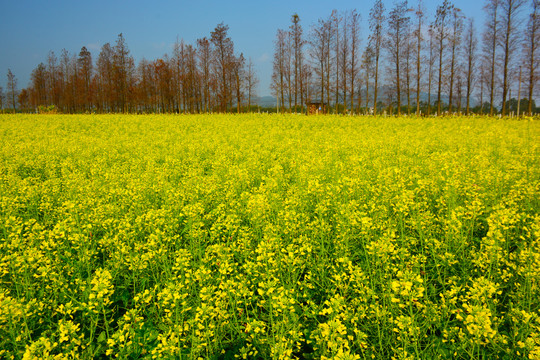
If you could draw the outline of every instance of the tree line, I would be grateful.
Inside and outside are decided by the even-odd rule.
[[[536,112],[535,96],[538,82],[540,30],[540,0],[484,0],[484,15],[482,31],[477,31],[477,25],[449,0],[443,0],[432,15],[427,13],[421,0],[413,4],[406,0],[395,1],[391,9],[386,9],[382,0],[376,0],[367,15],[369,34],[363,39],[360,13],[355,10],[340,12],[334,9],[328,17],[319,18],[305,33],[299,15],[293,14],[288,29],[278,29],[275,37],[271,90],[278,102],[277,111],[305,112],[310,103],[319,103],[326,113],[378,113],[382,112],[433,115],[447,112],[500,114]],[[250,111],[259,81],[252,61],[235,52],[233,40],[228,36],[228,26],[220,23],[209,35],[189,44],[177,40],[171,54],[152,61],[143,59],[136,65],[121,33],[114,45],[104,44],[95,61],[87,48],[83,47],[77,55],[63,49],[59,57],[51,51],[45,63],[41,63],[32,71],[30,85],[18,92],[15,75],[8,69],[6,92],[0,86],[0,109],[36,111],[85,112],[211,112]]]
[[[304,34],[298,14],[292,15],[289,29],[278,29],[274,43],[272,90],[277,99],[280,111],[296,111],[312,101],[321,104],[326,112],[378,113],[382,110],[393,113],[439,114],[446,112],[502,114],[507,116],[510,112],[532,114],[536,109],[534,98],[538,80],[540,32],[540,0],[486,0],[484,4],[485,16],[482,33],[478,32],[473,18],[469,18],[449,0],[444,0],[431,15],[427,13],[421,0],[413,5],[407,0],[397,1],[388,11],[381,0],[376,0],[368,15],[369,33],[367,39],[362,39],[360,32],[361,15],[354,10],[344,12],[332,11],[328,17],[321,18]]]
[[[228,26],[221,22],[208,36],[197,40],[195,45],[176,40],[171,54],[152,61],[143,59],[136,65],[122,34],[118,35],[115,45],[103,44],[95,63],[90,52],[86,47],[82,47],[78,55],[69,53],[65,48],[58,58],[54,52],[50,52],[46,63],[40,63],[32,72],[29,87],[17,92],[17,80],[9,69],[6,95],[0,90],[1,108],[23,111],[57,111],[65,113],[99,112],[131,112],[174,113],[185,112],[194,113],[216,111],[240,111],[251,106],[258,80],[251,60],[246,61],[243,54],[236,54],[233,41],[228,35]]]

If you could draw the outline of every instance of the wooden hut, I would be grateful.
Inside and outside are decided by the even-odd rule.
[[[314,101],[312,102],[308,102],[307,106],[308,108],[308,115],[312,115],[323,114],[326,112],[326,105],[323,103],[318,101]]]

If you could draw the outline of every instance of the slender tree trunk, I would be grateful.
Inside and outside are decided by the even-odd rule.
[[[366,72],[366,109],[369,105],[369,73],[367,69]],[[361,90],[360,88],[359,93],[360,95]],[[360,111],[360,107],[358,110]]]
[[[377,107],[378,87],[378,80],[379,60],[379,56],[380,55],[376,54],[375,69],[375,75],[374,82],[375,80],[374,87],[374,115],[378,114],[377,113]]]
[[[456,48],[455,42],[452,47],[451,65],[450,74],[450,78],[449,99],[448,110],[450,114],[452,112],[453,100],[453,87],[454,83],[455,67],[455,46]]]
[[[407,46],[406,70],[406,79],[407,99],[407,114],[410,115],[411,106],[410,105],[410,43],[408,43]]]
[[[340,61],[340,53],[339,49],[340,45],[339,30],[339,16],[336,11],[335,17],[336,15],[335,22],[336,22],[335,27],[335,34],[336,48],[335,46],[336,52],[336,57],[335,61],[336,65],[336,73],[335,94],[335,113],[337,114],[339,110],[339,73],[340,73],[339,69]]]
[[[507,20],[506,29],[504,48],[504,57],[503,80],[503,88],[502,111],[502,115],[505,116],[507,112],[507,105],[508,83],[508,72],[510,53],[510,46],[511,24],[511,16],[509,15]]]
[[[468,116],[470,113],[470,99],[472,92],[472,82],[473,70],[475,54],[475,46],[474,42],[475,38],[474,33],[474,25],[473,20],[469,20],[469,30],[467,34],[467,45],[466,43],[467,49],[467,82],[466,87],[467,85],[466,96],[466,115]]]
[[[535,78],[534,74],[534,70],[530,72],[529,77],[528,96],[528,115],[532,117],[532,102],[534,86]],[[532,53],[531,57],[531,61],[534,62],[534,53]]]
[[[302,66],[303,66],[302,64],[299,71],[300,77],[299,85],[300,93],[300,102],[301,112],[303,113],[304,109],[303,111],[305,101],[304,100],[304,88],[303,71]]]
[[[417,48],[417,62],[416,66],[417,70],[416,94],[416,112],[417,116],[420,116],[420,86],[421,72],[420,74],[421,68],[421,38],[419,34],[417,41],[418,41]],[[418,31],[420,35],[421,28],[420,27],[421,23],[419,23],[419,26]]]
[[[418,26],[416,34],[417,48],[417,53],[416,72],[417,70],[416,77],[417,75],[416,82],[416,115],[420,117],[420,103],[421,83],[421,54],[422,32],[422,21],[424,15],[422,9],[422,3],[420,0],[418,3],[418,8],[416,14],[418,21]]]
[[[428,80],[428,91],[427,112],[427,116],[431,116],[431,89],[433,73],[433,65],[434,61],[433,52],[433,35],[430,31],[429,56]]]
[[[443,42],[441,39],[440,43],[439,54],[439,65],[438,82],[437,103],[437,115],[440,116],[441,114],[441,101],[442,81],[442,77],[443,57]]]
[[[402,115],[401,114],[401,91],[400,72],[400,68],[399,64],[400,60],[399,47],[397,50],[396,58],[397,56],[396,67],[396,88],[397,102],[397,106],[398,116]]]
[[[490,116],[494,116],[494,103],[495,81],[495,75],[496,55],[496,51],[498,35],[498,24],[497,20],[498,14],[498,1],[493,10],[493,17],[494,21],[493,26],[493,31],[491,45],[492,46],[490,55],[492,56],[490,60],[491,64],[490,83]]]
[[[331,62],[331,28],[327,30],[329,31],[327,43],[327,50],[326,71],[326,95],[328,103],[326,113],[331,110],[330,109],[331,104],[330,103],[331,99],[330,84]]]
[[[522,68],[520,65],[519,72],[519,78],[518,91],[518,95],[517,114],[518,118],[520,115],[520,111],[521,95],[521,91],[522,73]]]
[[[363,99],[362,100],[361,87],[361,80],[359,80],[359,87],[357,103],[357,112],[356,110],[357,114],[361,108]],[[351,111],[354,111],[354,107],[352,106],[353,104],[353,100],[351,99]],[[367,98],[366,101],[367,103]]]

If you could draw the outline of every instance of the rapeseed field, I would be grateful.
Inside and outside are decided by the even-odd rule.
[[[540,358],[540,122],[531,119],[507,120],[484,118],[403,118],[281,115],[0,115],[0,359],[489,359]]]

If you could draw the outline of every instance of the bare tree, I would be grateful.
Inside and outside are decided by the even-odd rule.
[[[330,16],[326,21],[327,35],[325,39],[326,44],[325,45],[327,50],[325,53],[326,57],[325,61],[327,70],[325,74],[326,77],[325,84],[326,97],[328,101],[327,112],[330,108],[331,104],[331,82],[333,67],[334,60],[333,55],[333,46],[334,41],[335,31],[333,31],[333,24],[334,22],[333,18],[334,10]]]
[[[453,103],[454,95],[454,83],[456,74],[456,70],[458,66],[457,61],[457,54],[459,47],[461,43],[461,39],[463,30],[463,16],[459,8],[453,7],[451,10],[450,18],[451,26],[451,32],[449,36],[449,44],[451,55],[450,59],[449,84],[449,96],[448,111],[452,112]]]
[[[152,72],[152,76],[154,83],[154,92],[156,108],[159,113],[166,113],[171,111],[172,109],[173,98],[172,83],[173,78],[171,74],[171,63],[167,55],[163,56],[165,57],[154,60],[151,65]]]
[[[60,109],[65,112],[74,112],[74,92],[73,81],[74,77],[72,73],[73,69],[72,62],[72,57],[66,49],[62,49],[60,57],[60,63],[59,65],[60,69],[59,73],[61,85],[61,94]],[[112,87],[113,82],[111,78],[110,83]]]
[[[210,76],[211,56],[211,52],[210,41],[205,37],[197,40],[197,51],[199,62],[199,67],[201,75],[202,88],[203,102],[203,106],[204,112],[209,112],[210,96],[210,84],[211,80]]]
[[[415,54],[414,54],[416,62],[416,115],[419,116],[420,114],[420,104],[421,82],[422,74],[421,70],[422,58],[422,52],[423,32],[423,24],[425,15],[421,0],[418,1],[418,6],[415,12],[416,22],[416,28],[414,32],[415,45]]]
[[[220,104],[220,110],[226,112],[231,98],[230,74],[234,58],[234,45],[231,39],[227,34],[229,27],[222,23],[217,25],[215,29],[211,33],[211,41],[214,46],[213,57],[214,71],[217,83],[219,104]]]
[[[198,65],[196,48],[192,45],[188,44],[185,50],[185,75],[183,88],[185,89],[185,94],[187,101],[188,108],[190,113],[197,113],[201,112],[202,105],[201,104],[201,88],[200,75]],[[239,65],[235,64],[233,68],[235,78],[240,72]],[[171,96],[171,106],[173,97]],[[236,84],[236,80],[232,83]]]
[[[233,65],[233,69],[234,79],[233,86],[235,94],[237,107],[237,113],[241,112],[242,101],[244,93],[243,93],[245,73],[245,59],[242,52],[239,57],[235,58],[235,61]]]
[[[435,20],[433,24],[433,29],[436,42],[438,57],[438,79],[437,102],[437,114],[440,115],[442,110],[442,102],[441,98],[443,81],[443,74],[445,62],[444,63],[445,48],[446,48],[449,35],[449,24],[454,6],[448,0],[444,0],[443,4],[437,7],[436,16]]]
[[[431,90],[432,86],[434,69],[436,58],[436,51],[435,47],[436,45],[434,29],[433,30],[433,24],[429,26],[428,35],[429,33],[429,48],[428,71],[428,84],[427,91],[428,95],[427,106],[427,116],[431,115]]]
[[[113,89],[114,85],[113,64],[113,50],[109,43],[102,46],[97,62],[97,75],[98,79],[97,81],[98,87],[97,91],[98,97],[98,109],[102,112],[112,111],[113,101]],[[67,71],[66,59],[65,54],[62,55],[62,67],[66,69],[62,71]]]
[[[502,89],[503,93],[502,106],[502,116],[506,115],[507,111],[507,96],[510,85],[510,77],[513,65],[512,60],[520,44],[519,30],[518,25],[519,23],[517,18],[521,9],[526,2],[526,0],[501,0],[501,32],[500,45],[502,48],[503,54],[503,85]]]
[[[385,14],[384,16],[385,8],[381,0],[377,0],[370,11],[369,26],[371,33],[369,37],[369,47],[373,48],[374,58],[375,61],[374,66],[374,113],[377,114],[378,85],[379,75],[379,63],[383,41],[383,30],[385,19]]]
[[[480,84],[479,100],[480,106],[479,110],[482,115],[484,112],[484,96],[485,92],[488,87],[489,82],[488,78],[489,78],[485,59],[482,59],[482,61],[480,61],[479,75],[480,79],[479,78]]]
[[[46,103],[51,104],[59,104],[61,95],[63,93],[61,77],[62,76],[61,72],[57,63],[58,59],[53,51],[49,51],[47,58],[47,66],[46,89]]]
[[[407,0],[405,0],[395,4],[394,8],[389,12],[388,21],[387,36],[384,43],[389,55],[389,64],[391,81],[394,82],[394,90],[397,101],[397,112],[399,116],[401,113],[401,104],[402,80],[401,75],[405,49],[407,45],[409,34],[410,17],[406,16],[406,14],[408,7]]]
[[[349,65],[350,49],[349,28],[348,24],[349,20],[349,13],[345,12],[342,17],[342,23],[343,25],[341,38],[339,42],[339,71],[341,75],[341,92],[343,108],[344,112],[347,112],[347,105],[348,107],[347,99],[348,91]]]
[[[470,18],[467,23],[467,29],[465,35],[464,52],[466,64],[466,115],[470,115],[470,101],[474,86],[474,83],[476,78],[475,74],[476,68],[476,56],[477,42],[476,35],[473,18]]]
[[[278,29],[274,43],[274,47],[275,47],[273,64],[272,87],[275,89],[280,106],[278,106],[279,110],[283,112],[284,106],[286,89],[287,69],[286,63],[288,47],[288,32],[281,29]]]
[[[121,32],[118,36],[116,44],[113,50],[113,70],[115,86],[115,99],[117,111],[123,112],[127,112],[130,100],[130,88],[132,84],[134,69],[135,67],[133,58],[130,54],[125,40]]]
[[[519,66],[518,86],[517,109],[516,113],[518,117],[521,116],[520,108],[521,102],[521,95],[522,77],[522,66]]]
[[[534,90],[539,77],[538,75],[538,71],[540,64],[539,52],[540,42],[540,0],[532,0],[532,6],[527,25],[527,28],[525,33],[524,52],[524,63],[526,74],[528,81],[528,109],[527,109],[529,116],[532,116],[532,106]]]
[[[342,17],[337,10],[333,10],[330,16],[330,19],[332,28],[331,35],[333,52],[335,65],[335,69],[334,73],[335,81],[334,85],[335,113],[338,113],[339,104],[340,74],[340,69],[341,63],[340,59],[341,55],[340,50],[340,25],[342,21]]]
[[[43,105],[47,105],[48,103],[47,97],[48,97],[47,81],[48,73],[46,67],[42,62],[31,72],[31,101],[32,105],[36,108]]]
[[[317,24],[312,27],[310,36],[311,40],[310,53],[311,59],[313,63],[313,73],[317,76],[320,87],[318,92],[321,102],[330,104],[330,84],[331,62],[331,54],[332,26],[331,19],[327,20],[319,19]]]
[[[407,30],[407,35],[405,40],[404,55],[405,65],[404,63],[405,77],[405,90],[407,98],[407,114],[410,115],[411,107],[411,81],[412,63],[413,47],[412,38],[412,34],[410,31],[410,23]],[[412,11],[410,9],[406,11]]]
[[[78,66],[80,74],[79,77],[81,80],[82,86],[79,87],[79,95],[78,97],[82,107],[87,111],[91,110],[93,100],[92,97],[93,96],[91,87],[92,81],[92,75],[93,69],[91,53],[83,46],[79,54],[78,60]]]
[[[69,61],[69,73],[68,90],[70,94],[69,96],[70,100],[70,111],[73,113],[77,112],[79,103],[78,100],[79,73],[79,65],[76,54],[73,54]]]
[[[30,97],[29,92],[27,89],[22,89],[19,93],[17,97],[17,101],[19,105],[19,109],[24,112],[24,111],[28,111],[29,105],[29,101]]]
[[[147,112],[151,112],[156,110],[153,107],[153,95],[154,93],[153,88],[154,80],[152,75],[152,71],[150,63],[146,59],[142,58],[137,67],[138,76],[139,82],[138,80],[137,98],[141,107],[140,110]]]
[[[366,109],[369,105],[370,97],[370,80],[375,71],[375,57],[374,50],[368,46],[364,51],[362,55],[362,65],[365,89]],[[358,94],[358,104],[357,111],[360,112],[361,105],[362,91],[361,87],[359,87]]]
[[[456,83],[455,85],[456,89],[455,89],[457,96],[456,98],[457,102],[457,112],[460,116],[461,115],[463,91],[464,83],[464,76],[463,65],[462,63],[458,63],[456,71],[456,77],[455,81]]]
[[[291,18],[290,35],[292,47],[294,82],[292,93],[294,97],[294,111],[298,112],[298,104],[302,109],[304,105],[304,94],[303,90],[304,84],[302,81],[303,78],[302,73],[304,67],[303,48],[305,41],[302,36],[303,32],[302,26],[300,24],[300,18],[297,14],[293,14]]]
[[[17,88],[17,80],[15,76],[12,72],[11,69],[8,69],[7,78],[7,87],[8,93],[7,91],[8,104],[15,112],[17,108],[16,106]]]
[[[350,49],[349,53],[349,90],[350,108],[352,112],[354,108],[355,89],[357,85],[356,83],[359,75],[359,70],[360,40],[360,14],[357,13],[356,10],[352,10],[349,15],[348,20],[349,44]],[[360,90],[356,96],[361,97],[361,93]]]
[[[187,112],[187,104],[185,84],[186,76],[186,45],[183,39],[179,40],[177,39],[173,47],[172,64],[173,72],[174,76],[173,85],[175,96],[175,104],[177,112]],[[212,54],[210,48],[210,44],[207,39],[208,43],[203,45],[207,47],[206,51],[211,52],[206,54],[205,53],[208,68],[208,72],[212,63]]]
[[[288,111],[290,112],[292,111],[293,87],[293,66],[294,68],[293,59],[293,54],[292,41],[290,32],[288,32],[286,37],[285,50],[285,59],[284,63],[285,69],[285,78],[286,84],[285,88],[287,96],[288,102]]]
[[[301,82],[302,86],[301,88],[302,92],[301,95],[304,100],[307,101],[312,98],[313,84],[313,74],[311,66],[307,63],[304,63],[302,68],[301,75]]]
[[[341,97],[344,111],[348,111],[349,104],[351,111],[354,109],[355,84],[358,76],[359,58],[359,26],[360,16],[353,10],[344,13],[341,18],[342,24],[341,38],[339,42],[339,56],[336,57],[336,62],[339,58],[339,64],[338,68],[341,80],[336,86],[340,85],[338,93]]]
[[[248,104],[248,111],[252,112],[251,111],[251,101],[254,96],[256,96],[256,91],[259,81],[259,79],[256,73],[253,62],[252,62],[251,57],[248,61],[245,76],[246,87]],[[300,82],[300,79],[297,80]]]
[[[496,72],[497,64],[496,60],[497,54],[497,44],[500,36],[499,31],[499,22],[500,0],[487,0],[484,10],[487,15],[487,19],[482,37],[483,41],[483,47],[485,68],[490,70],[489,71],[488,83],[490,95],[490,108],[489,112],[490,116],[493,116],[495,108],[494,101],[496,85]]]

